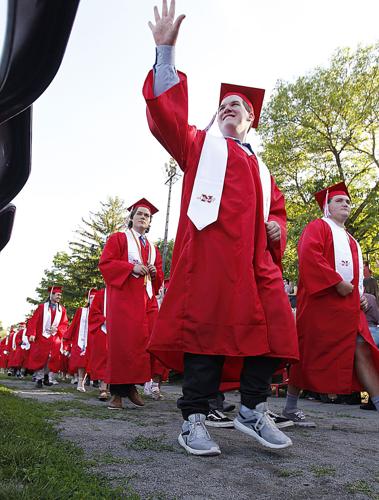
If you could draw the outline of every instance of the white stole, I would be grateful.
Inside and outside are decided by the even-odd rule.
[[[103,314],[105,318],[106,318],[106,302],[107,304],[106,297],[106,287],[104,290],[104,297]],[[107,334],[106,323],[106,319],[105,319],[104,323],[101,326],[101,331],[105,334]]]
[[[27,333],[27,328],[24,328],[22,334],[22,341],[21,348],[24,350],[29,350],[30,348],[30,343],[28,337],[26,333]]]
[[[207,132],[201,153],[193,187],[187,214],[190,219],[199,231],[217,220],[220,206],[228,158],[228,154],[227,141],[225,137],[213,136]],[[269,216],[271,201],[271,178],[270,173],[266,165],[260,159],[258,163],[263,196],[263,205],[264,221],[267,222]],[[237,143],[250,157],[251,152],[241,144]]]
[[[17,332],[14,332],[12,339],[12,349],[13,351],[16,350],[16,340]]]
[[[81,313],[80,320],[78,337],[77,344],[78,345],[82,352],[85,352],[87,344],[88,334],[88,321],[89,307],[84,307],[82,308],[81,309]]]
[[[353,239],[357,246],[359,267],[358,271],[359,273],[359,292],[361,296],[363,293],[363,261],[361,249],[359,243],[342,227],[338,225],[332,220],[329,218],[323,217],[322,219],[328,224],[332,232],[335,262],[335,270],[341,275],[342,279],[350,283],[352,282],[354,275],[354,267],[351,249],[349,242],[349,236]]]
[[[50,332],[52,327],[58,328],[61,319],[62,313],[62,307],[57,304],[56,309],[54,320],[51,325],[51,311],[49,305],[50,305],[49,301],[44,303],[43,320],[42,331],[42,335],[46,338],[50,338],[51,335],[55,335],[57,333],[51,334]]]
[[[143,264],[142,260],[141,245],[139,237],[141,235],[132,229],[127,229],[125,233],[127,239],[128,247],[128,262],[134,265],[139,264]],[[156,257],[156,251],[155,246],[145,237],[146,241],[149,245],[148,264],[154,264]],[[150,276],[148,274],[145,286],[150,299],[153,295],[152,285]],[[140,276],[134,273],[131,275],[138,279]]]

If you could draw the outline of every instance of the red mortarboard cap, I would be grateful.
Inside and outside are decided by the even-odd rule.
[[[129,207],[128,210],[129,212],[133,210],[134,208],[142,206],[148,208],[150,211],[151,215],[153,215],[158,212],[158,210],[154,205],[144,198],[142,198]]]
[[[263,89],[249,87],[237,85],[223,83],[221,84],[219,104],[221,104],[222,100],[229,95],[236,95],[242,98],[249,106],[253,108],[254,113],[255,117],[252,126],[253,128],[257,128],[260,116],[264,98],[265,90]]]
[[[50,286],[49,288],[48,286],[48,291],[50,294],[55,293],[62,293],[63,289],[63,287],[61,286]]]
[[[347,187],[344,182],[341,182],[326,188],[315,193],[314,196],[321,210],[323,211],[326,198],[328,195],[328,200],[338,195],[347,195],[350,199],[350,196]]]

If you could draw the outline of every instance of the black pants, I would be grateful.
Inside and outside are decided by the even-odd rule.
[[[132,388],[134,384],[110,384],[110,389],[109,389],[112,396],[127,397],[131,388]]]
[[[209,399],[216,399],[219,389],[224,361],[224,356],[194,354],[184,353],[184,363],[183,396],[178,400],[177,405],[182,412],[183,417],[186,421],[189,415],[196,413],[208,414],[209,410]],[[270,385],[272,376],[280,364],[280,359],[260,356],[255,357],[245,357],[240,380],[241,403],[245,406],[253,409],[258,404],[265,401],[271,393]]]

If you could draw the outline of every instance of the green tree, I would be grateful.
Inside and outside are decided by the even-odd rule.
[[[1,320],[0,323],[0,338],[2,338],[6,335],[6,331],[2,324]]]
[[[377,216],[379,203],[379,152],[378,148],[379,118],[379,44],[366,47],[360,47],[355,51],[348,49],[339,49],[332,58],[328,67],[316,68],[308,74],[299,78],[293,83],[278,81],[272,97],[263,114],[259,131],[263,145],[263,158],[286,196],[286,203],[289,223],[288,246],[284,261],[285,274],[294,279],[297,273],[296,244],[303,228],[312,219],[321,215],[312,194],[328,185],[345,180],[352,198],[353,208],[348,224],[348,229],[361,244],[364,254],[374,260],[379,251],[379,221]]]
[[[47,288],[54,284],[64,286],[63,302],[71,319],[76,309],[84,304],[86,294],[89,288],[100,288],[104,286],[103,280],[98,268],[98,263],[105,243],[110,234],[124,229],[127,211],[122,200],[117,197],[113,198],[109,197],[106,202],[101,202],[100,210],[96,212],[91,212],[87,218],[82,218],[82,224],[74,233],[76,238],[69,243],[69,250],[56,253],[53,259],[53,264],[50,269],[46,269],[39,285],[36,290],[37,294],[37,299],[27,298],[28,302],[35,305],[47,299]]]
[[[171,265],[173,248],[174,246],[174,239],[172,239],[167,241],[167,250],[165,268],[165,278],[168,278],[170,274]],[[164,240],[160,238],[159,238],[157,242],[155,242],[155,243],[159,250],[162,256],[163,256],[164,244]]]

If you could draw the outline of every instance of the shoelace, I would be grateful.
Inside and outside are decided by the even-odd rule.
[[[294,414],[297,418],[301,419],[305,419],[306,418],[304,412],[301,410],[299,409],[295,411]]]
[[[267,409],[257,420],[257,421],[254,425],[255,430],[259,431],[266,425],[277,430],[275,423],[268,413]]]
[[[210,439],[210,436],[205,426],[202,422],[196,422],[190,424],[191,429],[190,430],[189,439],[194,436],[197,438],[203,438]]]

